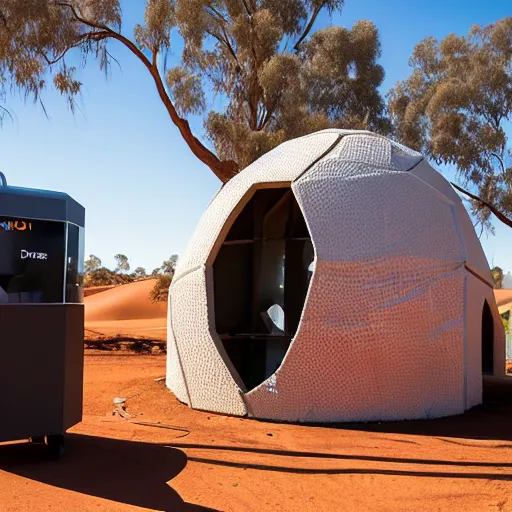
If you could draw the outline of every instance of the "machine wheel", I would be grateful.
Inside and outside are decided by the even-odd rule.
[[[46,442],[48,449],[49,457],[53,460],[58,460],[64,452],[64,434],[55,434],[46,436]]]

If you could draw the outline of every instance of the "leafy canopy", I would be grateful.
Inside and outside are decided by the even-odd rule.
[[[491,273],[494,281],[494,288],[499,289],[503,288],[503,282],[504,276],[502,268],[496,266],[491,269]]]
[[[145,278],[147,275],[145,268],[141,267],[137,267],[134,271],[134,276],[140,278]]]
[[[50,80],[73,106],[82,84],[76,77],[77,68],[67,65],[69,50],[80,51],[83,65],[92,57],[107,71],[112,59],[108,49],[109,40],[115,39],[124,45],[141,61],[152,78],[164,107],[193,153],[223,181],[227,181],[242,168],[284,140],[328,127],[365,128],[386,133],[389,129],[383,101],[378,91],[384,77],[384,71],[377,61],[380,54],[380,44],[376,27],[369,21],[358,22],[350,30],[335,25],[315,32],[312,27],[320,12],[332,13],[341,11],[344,0],[147,0],[144,20],[135,26],[132,39],[122,32],[122,12],[119,0],[3,0],[0,8],[0,91],[19,90],[28,98],[38,99]],[[187,119],[192,113],[203,116],[207,136],[213,150],[193,134]],[[166,65],[172,38],[182,38],[183,50],[178,66],[167,69]],[[219,112],[211,108],[212,93],[222,106]]]
[[[474,26],[466,36],[450,35],[440,41],[430,37],[417,44],[410,60],[413,71],[409,78],[397,84],[389,96],[389,108],[397,136],[408,146],[427,153],[439,163],[455,165],[465,187],[472,187],[477,192],[473,194],[460,187],[456,187],[471,198],[474,212],[484,224],[488,222],[491,211],[501,220],[512,227],[512,167],[505,165],[509,153],[506,126],[512,116],[512,16],[487,26]]]
[[[122,273],[123,272],[128,272],[130,269],[129,261],[127,256],[123,254],[117,254],[114,256],[114,260],[115,258],[117,264],[116,268],[116,272]]]
[[[96,256],[92,254],[91,254],[88,259],[85,260],[84,266],[84,270],[86,274],[87,274],[102,267],[102,263],[101,259]]]

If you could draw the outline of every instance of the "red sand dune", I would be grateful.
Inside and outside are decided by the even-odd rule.
[[[111,289],[120,285],[106,285],[104,286],[98,286],[88,287],[84,288],[84,297],[88,297],[95,294],[100,293],[109,289]]]
[[[149,294],[157,280],[145,280],[116,287],[94,295],[85,298],[85,322],[145,319],[166,317],[167,303],[154,303],[150,301]]]
[[[166,302],[154,303],[149,299],[149,294],[156,281],[152,279],[123,285],[84,298],[85,310],[85,325],[87,338],[102,336],[116,336],[120,335],[138,337],[146,337],[165,341],[166,316],[167,306]]]

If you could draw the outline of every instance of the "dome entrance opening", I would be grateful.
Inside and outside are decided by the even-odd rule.
[[[494,371],[494,325],[492,313],[486,299],[483,306],[482,321],[482,337],[481,341],[482,345],[482,375],[493,375]]]
[[[267,188],[257,190],[233,223],[218,253],[213,265],[215,316],[216,330],[230,359],[247,389],[251,390],[272,375],[280,366],[298,326],[313,271],[314,250],[304,218],[291,189],[287,188]]]

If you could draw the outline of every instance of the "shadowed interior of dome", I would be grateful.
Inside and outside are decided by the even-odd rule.
[[[302,213],[290,188],[267,188],[256,191],[234,222],[225,239],[213,264],[214,288],[214,306],[216,330],[232,363],[248,390],[253,389],[274,373],[281,364],[299,323],[313,270],[311,264],[314,259],[314,252],[310,236]]]
[[[482,375],[493,375],[494,371],[494,325],[492,313],[486,299],[484,302],[482,317]]]

